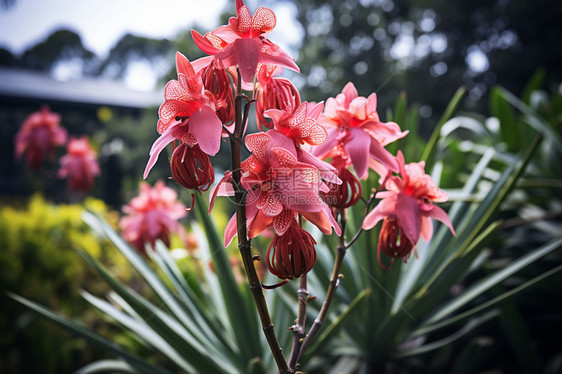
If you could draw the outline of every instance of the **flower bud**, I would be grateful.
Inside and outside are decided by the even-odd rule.
[[[386,255],[392,258],[403,258],[405,263],[408,260],[415,245],[407,238],[399,224],[397,219],[391,218],[384,218],[382,226],[379,236],[378,249],[378,258],[379,262],[383,268],[387,269],[391,265],[392,261],[386,266],[383,265],[380,258],[380,252],[382,251]]]
[[[342,184],[338,184],[327,182],[329,188],[329,192],[320,192],[326,204],[332,208],[339,210],[351,207],[357,203],[361,197],[362,193],[362,190],[360,182],[356,176],[346,168],[338,168],[338,177],[342,180]]]
[[[227,71],[224,69],[219,69],[215,68],[214,64],[211,64],[205,68],[202,73],[202,79],[205,89],[211,93],[214,100],[217,115],[223,124],[226,124],[234,120],[234,99],[229,77]]]
[[[267,259],[267,266],[270,272],[281,279],[295,279],[309,272],[315,264],[317,255],[314,246],[316,242],[310,234],[299,226],[295,220],[286,232],[282,236],[276,235],[268,249],[266,257]]]
[[[188,189],[195,189],[199,191],[205,191],[214,183],[214,171],[208,155],[202,151],[197,144],[191,146],[181,143],[175,150],[171,158],[170,164],[173,177],[179,184]]]

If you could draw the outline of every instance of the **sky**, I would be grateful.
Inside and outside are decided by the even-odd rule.
[[[128,33],[151,38],[174,38],[179,32],[191,28],[195,22],[199,25],[198,29],[202,34],[219,26],[219,17],[229,1],[233,4],[235,0],[18,0],[15,5],[7,10],[0,10],[0,46],[8,49],[18,55],[31,46],[43,40],[52,32],[60,28],[68,28],[80,34],[84,46],[103,58],[122,36]],[[285,50],[299,41],[298,33],[288,31],[295,27],[294,9],[291,4],[281,2],[273,8],[277,17],[277,27],[269,36]],[[130,69],[125,81],[130,87],[142,90],[150,90],[157,79],[147,66],[139,64]],[[66,79],[72,75],[72,70],[67,67],[61,71],[55,72],[55,78]],[[257,0],[246,0],[252,14],[259,5]],[[274,40],[275,35],[283,35],[282,40]],[[230,8],[234,11],[234,4]]]

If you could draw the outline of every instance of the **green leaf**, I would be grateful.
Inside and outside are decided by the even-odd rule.
[[[520,140],[521,130],[516,126],[518,125],[516,121],[515,114],[510,105],[501,94],[495,86],[490,93],[490,104],[493,116],[497,117],[499,119],[500,127],[500,136],[502,141],[506,143],[509,151],[517,151],[521,145],[521,138]]]
[[[555,130],[551,128],[551,125],[542,118],[534,109],[527,105],[502,87],[497,87],[498,93],[507,101],[525,115],[525,121],[532,127],[546,138],[554,142],[558,149],[562,149],[562,141],[559,134]]]
[[[394,357],[397,358],[401,358],[408,357],[425,353],[447,346],[451,344],[465,335],[473,331],[477,327],[490,320],[491,319],[500,315],[499,310],[493,310],[477,318],[470,320],[465,326],[449,336],[438,341],[422,345],[421,347],[410,349],[397,353]]]
[[[493,274],[483,279],[468,289],[458,296],[447,303],[426,322],[429,324],[433,323],[453,313],[491,288],[500,283],[522,269],[554,251],[562,246],[562,237],[559,237],[544,246],[534,250]]]
[[[141,339],[148,344],[159,351],[169,359],[177,364],[181,368],[189,372],[194,370],[193,366],[188,363],[184,358],[180,356],[174,347],[170,346],[162,337],[141,320],[139,320],[127,315],[102,299],[96,297],[83,290],[82,295],[87,301],[122,325],[127,329],[131,331]]]
[[[104,373],[106,372],[111,373],[128,373],[135,374],[135,369],[125,362],[120,360],[108,360],[100,360],[89,364],[76,371],[74,374],[81,374]]]
[[[226,366],[227,362],[221,362],[222,355],[216,349],[200,336],[191,334],[182,324],[152,304],[132,290],[125,286],[112,275],[100,263],[85,252],[79,250],[79,253],[89,265],[96,269],[112,289],[126,301],[144,321],[149,326],[160,336],[173,347],[181,347],[181,353],[183,357],[188,357],[190,363],[197,369],[205,372],[228,373],[234,372],[231,367]],[[169,300],[164,300],[169,303]]]
[[[188,331],[189,336],[193,337],[198,340],[200,345],[211,351],[216,347],[216,342],[211,340],[204,333],[200,326],[193,321],[186,312],[185,308],[179,303],[177,299],[163,283],[139,253],[131,247],[105,222],[94,214],[89,212],[84,212],[83,219],[95,230],[101,234],[107,236],[111,241],[141,275],[145,279],[147,283],[161,299],[163,303],[183,326],[182,331]],[[99,271],[102,276],[111,284],[115,285],[115,290],[131,304],[130,300],[123,296],[122,292],[128,293],[124,287],[107,272],[104,267],[95,260],[85,253],[80,251],[81,256],[90,264]],[[141,298],[140,303],[147,301]],[[117,291],[116,286],[121,292]]]
[[[501,302],[511,297],[519,294],[527,290],[547,278],[557,273],[562,270],[562,264],[518,286],[511,290],[505,292],[475,307],[442,321],[431,324],[427,321],[419,328],[414,331],[411,335],[413,337],[429,333],[448,326],[452,325],[496,305]]]
[[[438,122],[421,156],[421,160],[425,160],[426,164],[426,170],[431,170],[434,162],[434,158],[436,153],[437,143],[440,137],[440,132],[443,125],[449,120],[460,104],[465,93],[466,93],[466,89],[463,86],[456,91],[448,105],[444,113]]]
[[[228,316],[239,348],[247,361],[257,356],[261,356],[260,335],[257,318],[257,312],[252,304],[245,301],[251,300],[247,295],[243,295],[235,279],[231,264],[230,264],[224,243],[208,213],[208,205],[201,194],[195,194],[195,210],[198,220],[202,224],[209,242],[209,252],[212,257],[217,277],[222,293],[222,298],[226,307]]]
[[[157,241],[155,248],[157,252],[151,251],[147,252],[153,260],[157,263],[174,287],[188,311],[190,316],[193,320],[193,324],[197,326],[209,342],[216,347],[224,348],[234,354],[239,350],[234,348],[235,344],[230,335],[224,333],[224,327],[220,324],[218,319],[212,313],[207,305],[201,301],[184,279],[174,260],[171,257],[167,249],[161,241]]]
[[[119,345],[89,329],[38,304],[34,302],[14,294],[8,293],[11,298],[29,308],[43,317],[60,326],[72,333],[87,340],[92,343],[123,359],[137,370],[143,373],[173,374],[169,371],[151,364],[139,357],[131,353]]]
[[[540,89],[544,83],[544,79],[546,75],[546,69],[540,68],[534,73],[525,87],[522,96],[522,100],[525,104],[530,105],[531,103],[531,96],[533,92]]]

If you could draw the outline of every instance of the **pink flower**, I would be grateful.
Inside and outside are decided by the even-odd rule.
[[[274,141],[282,147],[285,147],[292,142],[297,154],[297,161],[314,166],[320,172],[320,190],[327,193],[329,189],[325,182],[340,184],[341,182],[336,173],[336,168],[312,155],[308,151],[304,146],[319,145],[323,143],[327,137],[326,131],[322,126],[318,125],[317,120],[323,108],[323,103],[310,103],[304,102],[296,108],[289,106],[283,110],[271,109],[265,111],[265,115],[273,120],[274,129],[267,132]]]
[[[176,139],[190,146],[198,145],[203,152],[212,156],[219,151],[222,134],[222,123],[217,114],[216,98],[210,91],[205,89],[200,73],[196,73],[188,59],[178,52],[176,56],[176,62],[178,74],[178,80],[170,80],[165,88],[165,102],[159,107],[159,120],[156,128],[161,135],[155,142],[150,151],[150,157],[142,177],[147,178],[149,172],[156,162],[161,151],[170,143]]]
[[[249,134],[246,138],[246,145],[252,153],[241,165],[242,173],[241,183],[247,192],[246,199],[246,210],[248,237],[252,238],[258,235],[268,227],[272,227],[278,236],[282,236],[297,218],[298,213],[306,219],[315,225],[324,233],[330,235],[333,227],[339,235],[341,232],[328,207],[319,195],[319,171],[314,166],[298,161],[296,148],[291,140],[285,137],[272,137],[268,133]],[[232,194],[232,187],[230,183],[222,187],[223,182],[232,182],[231,174],[227,173],[218,185],[214,187],[211,196],[211,208],[217,194],[226,195]],[[225,241],[227,246],[236,234],[236,219],[234,215],[229,222],[225,231]]]
[[[238,66],[244,82],[252,82],[259,63],[284,67],[299,72],[299,67],[295,64],[294,59],[266,38],[267,34],[276,26],[276,17],[272,10],[260,6],[252,16],[242,0],[236,0],[236,9],[237,17],[231,17],[228,24],[220,27],[204,36],[192,29],[192,36],[195,43],[201,50],[211,56],[198,60],[197,65],[207,65],[214,60],[220,62],[222,68],[227,68],[231,66]]]
[[[276,109],[270,109],[265,111],[265,115],[273,120],[274,128],[281,133],[291,139],[296,143],[300,144],[319,145],[325,142],[327,138],[327,133],[325,129],[317,123],[317,119],[321,112],[323,107],[323,103],[317,104],[310,104],[305,102],[296,107],[288,106],[282,110]]]
[[[140,191],[139,195],[131,200],[129,204],[123,207],[123,212],[129,215],[120,219],[119,225],[123,231],[123,237],[141,252],[145,253],[145,243],[150,243],[153,247],[158,238],[168,245],[170,244],[170,233],[184,234],[183,227],[176,221],[186,215],[186,209],[184,205],[177,201],[177,195],[175,191],[170,188],[166,187],[163,181],[158,181],[152,189],[149,184],[143,182],[139,184]]]
[[[272,128],[272,124],[265,118],[265,111],[273,109],[284,110],[290,108],[296,108],[300,106],[301,102],[300,94],[295,86],[287,79],[282,77],[274,76],[276,72],[282,69],[272,65],[261,65],[258,72],[258,79],[259,83],[257,87],[256,115],[258,127],[261,131],[262,127]]]
[[[401,177],[394,175],[390,175],[383,184],[387,190],[376,194],[382,199],[379,203],[365,218],[362,225],[363,229],[368,230],[375,226],[379,221],[384,219],[378,250],[379,260],[380,261],[380,250],[391,257],[403,257],[406,261],[420,236],[427,242],[431,239],[433,231],[431,220],[433,218],[447,225],[453,234],[456,234],[446,212],[431,202],[447,202],[447,194],[438,188],[429,175],[425,174],[424,167],[424,162],[412,163],[405,165],[403,155],[399,150],[397,160]]]
[[[347,167],[353,165],[355,171],[360,179],[365,179],[369,168],[378,169],[378,163],[393,171],[398,171],[398,166],[394,157],[383,147],[386,145],[405,136],[408,132],[402,132],[395,122],[382,123],[376,111],[377,101],[375,92],[367,98],[358,96],[355,86],[350,82],[344,87],[343,91],[334,98],[329,98],[326,103],[324,112],[317,121],[328,130],[328,140],[313,150],[313,154],[324,159],[330,157],[345,161]]]
[[[67,137],[65,129],[59,126],[60,120],[60,115],[50,111],[48,106],[44,105],[40,111],[32,113],[25,119],[15,137],[15,150],[16,158],[19,159],[26,153],[26,161],[28,165],[34,169],[38,169],[43,163],[45,157],[49,154],[53,155],[56,146],[61,146],[65,144]]]
[[[94,186],[94,177],[100,174],[100,169],[96,157],[96,152],[90,147],[87,136],[83,136],[79,139],[71,138],[67,146],[67,154],[60,159],[60,167],[58,174],[58,178],[68,178],[68,185],[71,190],[87,192]]]

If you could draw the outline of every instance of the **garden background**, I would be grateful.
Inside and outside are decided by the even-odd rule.
[[[281,43],[288,34],[286,48],[295,56],[302,73],[289,73],[305,100],[316,101],[337,95],[348,81],[354,82],[361,96],[377,92],[379,113],[384,120],[393,120],[412,133],[404,154],[420,155],[437,125],[440,130],[435,164],[442,170],[439,186],[450,194],[451,200],[481,203],[510,166],[516,164],[540,132],[542,138],[494,212],[492,233],[479,243],[479,254],[463,277],[448,285],[442,306],[484,278],[542,247],[554,250],[462,306],[469,311],[510,290],[515,294],[489,308],[485,318],[430,336],[439,346],[394,356],[377,368],[391,372],[502,372],[553,373],[562,371],[562,347],[557,332],[562,331],[562,314],[559,241],[562,228],[562,32],[559,25],[562,7],[559,1],[424,1],[362,0],[334,1],[304,0],[292,1],[247,1],[249,7],[268,6],[286,16],[287,24],[276,36]],[[234,1],[216,19],[216,24],[187,24],[172,38],[155,38],[136,32],[124,34],[103,56],[87,48],[78,29],[64,25],[46,31],[40,39],[17,51],[0,45],[0,274],[1,306],[0,371],[4,373],[68,373],[96,360],[114,357],[103,350],[56,327],[9,298],[6,292],[15,293],[69,316],[141,356],[164,367],[175,368],[162,354],[150,349],[91,306],[81,295],[81,289],[98,296],[110,290],[75,251],[80,248],[109,267],[119,278],[153,301],[149,288],[108,240],[100,237],[81,219],[84,208],[97,213],[116,229],[122,206],[137,194],[150,147],[157,135],[155,128],[164,84],[175,76],[174,55],[178,50],[193,60],[203,55],[191,41],[190,28],[207,31],[233,15]],[[101,172],[88,196],[69,192],[65,182],[56,177],[57,162],[55,157],[36,173],[14,158],[14,136],[25,118],[45,104],[62,117],[61,125],[72,135],[87,135],[98,154]],[[335,341],[346,344],[358,325],[344,324],[329,343],[317,348],[310,365],[318,372],[359,372],[370,351],[334,349]],[[166,157],[162,157],[146,181],[165,180],[186,204],[190,194],[171,182]],[[175,251],[177,265],[188,280],[200,270],[197,262],[183,252]],[[469,195],[461,188],[486,157],[490,158],[477,187]],[[2,0],[0,19],[14,13],[30,0]],[[212,159],[219,173],[231,167],[228,146]],[[233,208],[220,201],[214,219],[223,228]],[[3,38],[15,37],[17,30],[1,27]],[[355,298],[344,293],[339,300],[341,309]],[[350,264],[345,277],[361,277],[351,271],[363,271]],[[181,221],[189,229],[195,216],[191,213]],[[173,239],[171,248],[184,246],[178,238]],[[149,83],[134,82],[149,74]],[[99,18],[113,10],[99,9]],[[361,317],[368,320],[370,308]]]

